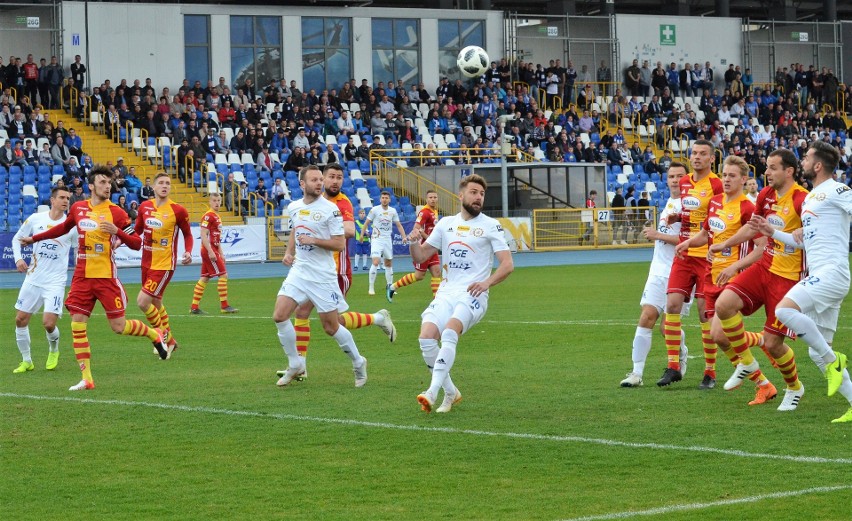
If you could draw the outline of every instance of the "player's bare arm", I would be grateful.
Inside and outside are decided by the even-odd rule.
[[[210,234],[209,230],[205,228],[201,228],[201,234],[202,248],[207,254],[211,262],[215,264],[216,262],[216,250],[213,249],[210,239]]]
[[[347,240],[355,237],[356,233],[355,225],[354,221],[344,221],[343,224],[344,232],[344,236]]]
[[[762,258],[765,246],[768,241],[767,237],[760,237],[754,241],[756,245],[745,258],[741,259],[724,269],[720,273],[715,282],[716,286],[723,286],[733,278],[737,274],[757,262]]]
[[[287,266],[292,266],[294,262],[295,258],[295,234],[291,232],[289,236],[287,245],[284,256],[281,263]]]
[[[714,243],[708,250],[712,253],[718,253],[729,247],[746,242],[753,239],[758,235],[758,231],[750,226],[744,226],[733,235],[733,236],[722,242],[717,244]]]
[[[407,235],[403,227],[399,221],[396,222],[397,229],[402,239],[403,244],[405,244],[409,242],[408,236]]]
[[[363,230],[367,230],[370,229],[370,224],[371,226],[372,221],[368,218],[365,222],[362,228]],[[362,233],[360,240],[362,243],[367,239],[367,235],[366,233]]]
[[[413,241],[410,245],[410,252],[412,259],[415,263],[422,263],[426,261],[438,252],[438,249],[427,243],[420,244],[419,241]]]
[[[496,252],[495,255],[499,263],[497,268],[487,280],[471,284],[468,288],[469,295],[476,297],[488,290],[492,286],[496,285],[505,280],[514,270],[513,260],[510,251],[506,250],[504,251]]]
[[[698,247],[706,245],[708,243],[709,237],[707,230],[702,229],[698,234],[678,244],[675,250],[675,253],[678,258],[683,258],[683,253],[690,248]]]

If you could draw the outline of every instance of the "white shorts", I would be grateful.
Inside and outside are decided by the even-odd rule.
[[[349,307],[340,291],[337,281],[322,283],[318,282],[306,281],[298,277],[289,276],[284,280],[277,296],[285,296],[291,298],[300,305],[308,301],[312,303],[319,313],[325,313],[333,311],[345,312]]]
[[[811,274],[792,287],[785,296],[795,302],[803,313],[811,317],[820,328],[836,332],[841,304],[849,291],[850,281],[848,275],[837,272],[826,272],[817,274]]]
[[[371,242],[371,258],[377,258],[382,257],[386,260],[393,260],[393,247],[392,243],[388,243],[384,241],[375,241],[375,240]]]
[[[30,314],[36,313],[43,305],[45,313],[50,313],[55,314],[61,317],[63,312],[63,306],[65,295],[65,286],[57,286],[46,288],[33,285],[26,280],[20,289],[15,308],[20,311]]]
[[[640,300],[640,306],[650,305],[656,308],[661,315],[666,308],[667,298],[668,277],[649,275]],[[682,318],[688,316],[691,308],[692,299],[688,302],[684,302],[681,313]]]
[[[439,291],[435,298],[421,315],[423,323],[433,323],[441,330],[445,329],[447,322],[452,318],[459,320],[463,326],[463,333],[466,332],[483,318],[487,309],[488,295],[482,295],[474,297],[467,293],[459,294],[443,294]]]

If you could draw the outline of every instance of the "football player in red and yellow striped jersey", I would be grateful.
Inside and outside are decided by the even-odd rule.
[[[754,211],[754,205],[742,191],[749,172],[748,163],[736,156],[730,156],[724,161],[722,175],[724,194],[715,196],[711,199],[702,232],[692,238],[679,244],[676,251],[678,255],[683,255],[688,248],[723,242],[733,236],[749,223]],[[713,342],[709,347],[705,345],[705,364],[704,379],[711,381],[715,387],[716,374],[715,365],[718,344],[735,367],[740,360],[732,349],[718,318],[715,317],[715,302],[727,283],[737,278],[742,270],[760,260],[762,251],[754,251],[751,239],[741,243],[736,243],[711,256],[704,284],[706,315],[711,322],[711,333]],[[758,384],[756,396],[748,405],[756,405],[764,403],[777,395],[777,391],[761,371],[757,371],[748,377]],[[756,333],[745,332],[748,347],[762,344],[762,337]]]
[[[91,356],[87,332],[87,323],[96,301],[100,301],[104,308],[111,327],[116,334],[146,337],[152,341],[163,359],[167,358],[167,350],[161,330],[150,328],[141,320],[125,320],[126,294],[118,277],[113,252],[122,242],[137,251],[142,246],[142,239],[133,233],[133,226],[126,212],[110,202],[112,173],[106,166],[97,165],[87,175],[92,198],[72,204],[65,222],[33,237],[21,238],[22,244],[58,237],[76,227],[79,234],[76,268],[72,279],[70,291],[65,306],[71,313],[71,325],[74,351],[82,373],[82,381],[68,389],[74,391],[94,389],[90,360]]]
[[[766,313],[764,328],[764,344],[776,363],[787,385],[784,399],[778,409],[782,411],[794,411],[805,391],[799,380],[793,351],[784,343],[784,338],[793,334],[775,317],[775,308],[788,291],[799,281],[804,270],[804,258],[801,251],[769,238],[760,261],[747,269],[734,281],[729,284],[716,301],[716,313],[727,337],[740,359],[735,372],[725,385],[726,390],[736,389],[746,377],[759,370],[759,365],[746,345],[742,315],[750,315],[763,306]],[[766,173],[768,185],[758,195],[755,214],[764,217],[776,229],[789,232],[801,227],[801,209],[808,192],[796,183],[795,176],[799,166],[796,156],[787,149],[777,149],[768,156]],[[712,246],[710,251],[716,254],[733,244],[758,236],[758,230],[750,225],[727,240]]]
[[[222,200],[221,194],[213,192],[209,194],[208,201],[210,208],[202,217],[200,224],[202,245],[200,254],[202,259],[201,276],[195,286],[190,310],[190,314],[197,315],[205,314],[199,307],[206,286],[211,278],[218,277],[217,287],[220,303],[220,312],[224,314],[236,314],[239,310],[231,306],[228,301],[228,280],[224,254],[221,247],[222,223],[218,213]]]
[[[176,242],[178,231],[182,233],[184,241],[184,252],[180,262],[185,265],[190,264],[193,242],[187,209],[170,199],[171,181],[169,174],[162,172],[156,175],[153,188],[155,197],[144,202],[139,206],[135,229],[136,234],[143,237],[141,266],[142,286],[137,298],[137,304],[144,313],[152,327],[159,328],[165,332],[169,358],[178,345],[171,332],[168,314],[163,304],[163,297],[165,290],[173,275],[177,264],[178,247]]]
[[[387,288],[386,295],[389,302],[393,301],[394,295],[399,288],[407,286],[424,279],[427,271],[431,272],[431,289],[434,298],[442,279],[441,274],[440,258],[437,253],[424,263],[414,263],[415,271],[402,277]],[[438,195],[436,191],[430,190],[426,192],[427,204],[419,211],[413,228],[408,241],[420,240],[422,244],[431,233],[438,220],[438,213],[437,209]]]
[[[668,283],[666,305],[663,326],[667,352],[668,363],[663,375],[657,382],[657,386],[666,386],[683,379],[680,370],[680,352],[682,333],[681,312],[685,301],[694,293],[702,334],[702,340],[705,352],[714,348],[710,331],[710,324],[705,314],[705,306],[703,288],[708,263],[707,258],[707,245],[689,249],[686,256],[676,257],[672,265]],[[680,216],[670,215],[672,223],[679,220],[681,224],[681,242],[689,239],[699,233],[706,218],[711,198],[723,193],[722,181],[711,171],[715,156],[715,146],[709,141],[700,139],[693,144],[690,156],[690,162],[694,172],[680,179],[681,206]],[[702,389],[710,389],[714,384],[706,376],[698,387]]]

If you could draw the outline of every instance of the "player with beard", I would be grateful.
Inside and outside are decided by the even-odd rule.
[[[431,412],[439,391],[444,388],[444,399],[437,412],[449,412],[463,397],[449,375],[454,362],[459,337],[483,318],[488,306],[489,288],[505,280],[513,270],[513,261],[500,224],[497,220],[481,214],[487,187],[485,180],[480,175],[472,174],[463,178],[459,185],[459,197],[462,206],[461,213],[441,219],[430,234],[422,244],[417,241],[411,242],[411,254],[414,262],[423,263],[439,252],[443,261],[443,280],[434,299],[422,314],[422,322],[419,340],[423,358],[432,375],[429,388],[416,397],[423,411]],[[493,259],[495,255],[500,264],[492,274]]]
[[[338,164],[334,163],[326,166],[323,172],[323,180],[324,186],[323,197],[337,206],[342,216],[346,242],[342,251],[335,251],[334,255],[338,284],[344,298],[351,287],[352,279],[352,269],[347,249],[349,239],[355,237],[354,210],[349,198],[341,190],[344,177],[342,167]],[[349,331],[372,325],[378,326],[393,343],[396,338],[396,330],[388,311],[383,309],[375,313],[344,312],[338,315],[339,323]],[[294,326],[296,333],[296,347],[300,356],[306,358],[311,333],[309,317],[314,305],[309,299],[295,310]],[[304,175],[308,171],[321,170],[317,167],[312,165],[304,168],[300,175]],[[294,378],[300,382],[308,376],[306,369]],[[279,370],[277,375],[282,377],[286,370]]]

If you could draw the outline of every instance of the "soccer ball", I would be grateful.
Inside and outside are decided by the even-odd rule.
[[[463,75],[469,78],[478,77],[485,73],[489,65],[489,58],[487,54],[481,47],[475,46],[469,46],[462,49],[459,53],[457,59],[457,64]]]

